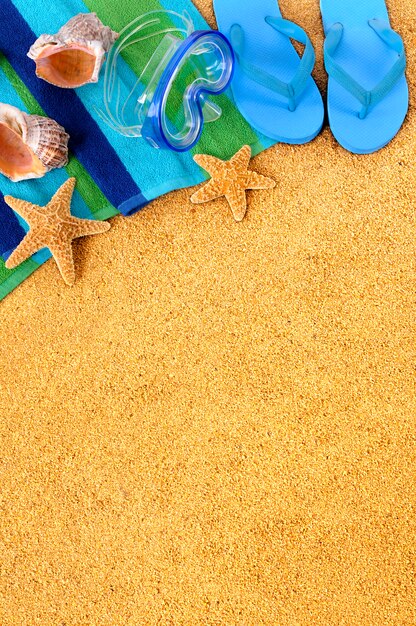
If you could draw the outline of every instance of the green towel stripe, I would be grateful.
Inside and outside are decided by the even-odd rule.
[[[77,189],[81,196],[93,215],[98,219],[97,214],[106,214],[109,218],[119,213],[115,208],[111,206],[106,198],[95,183],[87,171],[75,157],[71,154],[69,163],[65,168],[69,175],[77,178]],[[4,56],[0,53],[0,67],[11,84],[31,114],[44,116],[45,114],[42,108],[25,85]]]
[[[224,94],[215,98],[215,102],[223,109],[223,114],[219,120],[206,126],[205,131],[200,141],[191,152],[191,154],[208,153],[224,159],[230,157],[241,148],[244,143],[252,146],[254,155],[265,149],[259,137],[240,113],[230,98]],[[136,3],[128,3],[121,12],[117,3],[106,0],[83,0],[87,7],[92,11],[96,12],[102,21],[116,31],[120,31],[129,23],[139,16]],[[134,50],[128,48],[121,55],[133,71],[137,74]],[[146,0],[146,11],[161,10],[166,10],[164,6],[156,0]],[[178,85],[182,99],[183,89]],[[222,147],[219,155],[218,146]]]
[[[209,132],[204,132],[199,142],[192,150],[193,155],[202,153],[213,154],[219,158],[227,159],[234,155],[243,145],[247,144],[252,146],[253,155],[262,151],[264,147],[260,139],[251,127],[238,111],[230,99],[227,96],[223,95],[216,98],[215,101],[222,109],[223,113],[220,119],[209,125]],[[217,146],[221,146],[221,151],[219,155]],[[241,132],[236,131],[240,126]]]
[[[104,24],[109,26],[118,33],[126,26],[140,15],[140,10],[139,3],[129,2],[124,6],[121,12],[120,5],[116,2],[110,2],[107,0],[82,0],[90,11],[96,12]],[[143,14],[151,11],[165,10],[161,3],[156,0],[146,0]],[[130,56],[127,49],[123,54],[125,61]]]
[[[29,276],[40,267],[38,263],[32,259],[28,259],[16,268],[12,270],[8,270],[5,266],[5,264],[2,258],[0,258],[0,301]]]

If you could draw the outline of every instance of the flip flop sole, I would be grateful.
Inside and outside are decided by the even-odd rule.
[[[295,111],[289,111],[288,100],[283,96],[255,82],[238,63],[232,83],[232,90],[235,101],[241,113],[254,128],[263,134],[278,141],[293,144],[305,143],[313,139],[321,130],[324,117],[324,109],[321,95],[312,77],[309,78],[305,89],[300,97]],[[289,38],[273,29],[266,21],[267,16],[282,17],[275,0],[261,0],[254,2],[241,2],[241,0],[214,0],[214,9],[216,13],[219,29],[230,39],[233,26],[239,25],[244,33],[244,57],[254,66],[286,83],[290,82],[296,72],[300,62],[299,56]]]
[[[398,58],[397,52],[387,46],[369,24],[370,20],[377,19],[389,23],[388,13],[384,0],[345,0],[341,3],[333,0],[320,0],[325,34],[336,24],[343,24],[343,34],[334,56],[335,61],[364,88],[370,91],[383,80]],[[349,151],[359,154],[369,154],[377,151],[389,143],[399,131],[407,114],[409,98],[408,87],[405,75],[402,77],[387,94],[384,99],[372,108],[363,120],[359,116],[362,104],[351,92],[330,76],[328,83],[328,113],[331,129],[338,142]]]

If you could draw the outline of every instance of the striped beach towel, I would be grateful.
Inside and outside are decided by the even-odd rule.
[[[99,84],[90,84],[76,90],[59,89],[36,77],[34,63],[25,55],[40,34],[57,32],[65,22],[78,13],[95,11],[104,24],[118,32],[139,15],[149,11],[165,9],[189,13],[197,29],[207,29],[208,25],[189,0],[52,0],[1,0],[0,31],[0,101],[13,105],[29,113],[48,116],[59,122],[70,135],[70,161],[65,169],[52,171],[42,179],[15,183],[0,175],[0,300],[4,297],[51,256],[45,248],[14,270],[6,270],[4,262],[25,235],[28,226],[4,203],[4,196],[9,194],[44,206],[68,176],[75,176],[78,180],[71,211],[77,216],[95,219],[107,219],[119,213],[130,215],[156,198],[173,190],[195,185],[206,179],[206,173],[192,160],[195,153],[208,153],[227,159],[245,144],[251,144],[254,155],[271,146],[273,141],[255,132],[241,116],[232,101],[230,91],[214,100],[224,109],[220,120],[206,126],[200,142],[191,152],[181,154],[153,149],[144,139],[124,137],[112,130],[104,123],[99,114],[103,99],[102,75]],[[135,72],[127,54],[123,61],[128,72]]]

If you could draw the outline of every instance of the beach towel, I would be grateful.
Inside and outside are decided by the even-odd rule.
[[[66,168],[53,171],[41,179],[13,183],[0,174],[0,300],[5,296],[51,256],[49,250],[44,249],[14,270],[6,270],[4,262],[25,235],[28,226],[4,202],[4,195],[12,195],[44,206],[68,176],[75,176],[78,180],[72,207],[74,215],[87,218],[107,219],[119,214],[130,216],[156,198],[176,189],[192,186],[206,180],[208,174],[193,161],[194,154],[205,153],[228,159],[244,144],[250,144],[254,156],[276,142],[254,131],[239,113],[233,101],[230,90],[215,99],[223,111],[222,117],[214,123],[206,125],[200,142],[189,152],[181,154],[152,148],[144,139],[124,137],[106,125],[99,113],[103,103],[103,71],[99,83],[86,85],[76,90],[59,89],[35,77],[35,63],[27,57],[27,52],[36,39],[43,33],[54,33],[73,16],[81,12],[96,12],[103,23],[118,32],[136,17],[149,11],[165,9],[181,13],[185,11],[190,15],[197,29],[209,29],[207,24],[190,0],[119,0],[112,2],[105,0],[55,0],[49,3],[42,0],[1,0],[0,33],[0,101],[13,105],[29,113],[49,116],[61,124],[70,135],[70,159]],[[128,71],[135,71],[134,67],[127,67]]]

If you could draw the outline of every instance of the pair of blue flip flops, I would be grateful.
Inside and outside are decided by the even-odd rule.
[[[406,116],[409,100],[408,87],[405,75],[406,61],[404,45],[400,36],[391,28],[385,0],[321,0],[321,9],[326,37],[324,50],[325,66],[329,76],[328,91],[328,113],[331,129],[338,142],[349,151],[360,154],[374,153],[390,142],[400,129]],[[253,127],[265,135],[278,141],[294,144],[306,143],[318,135],[324,122],[324,108],[320,92],[311,75],[315,64],[315,52],[310,40],[304,30],[294,23],[283,19],[276,0],[261,0],[241,2],[241,0],[213,0],[219,28],[231,41],[237,60],[232,86],[233,96],[240,111]],[[304,53],[300,59],[291,40],[304,44]]]

